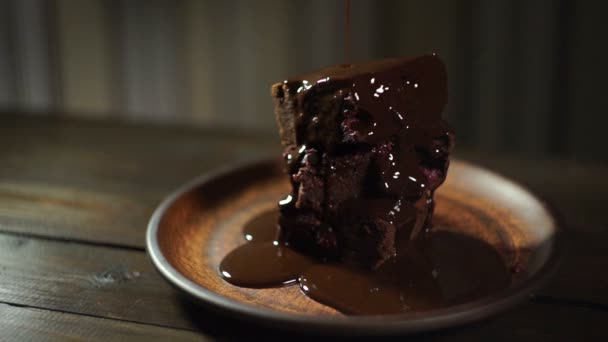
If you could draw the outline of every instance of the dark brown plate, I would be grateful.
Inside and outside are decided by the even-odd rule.
[[[243,225],[257,214],[274,207],[288,192],[289,187],[279,161],[266,160],[228,168],[199,178],[181,188],[162,202],[152,217],[147,230],[147,247],[153,263],[167,280],[181,290],[205,304],[233,316],[283,328],[339,334],[398,334],[426,331],[472,322],[501,311],[521,301],[539,286],[556,267],[558,234],[556,221],[544,204],[522,187],[492,172],[461,161],[452,161],[447,182],[436,192],[436,215],[443,224],[437,228],[470,236],[484,241],[495,247],[507,265],[516,265],[524,270],[516,275],[511,287],[495,294],[460,305],[429,311],[387,316],[346,316],[303,295],[297,286],[266,289],[250,289],[233,286],[223,281],[218,272],[218,266],[223,257],[237,246],[245,242],[242,232]]]

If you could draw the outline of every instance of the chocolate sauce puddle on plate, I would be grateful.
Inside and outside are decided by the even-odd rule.
[[[240,286],[256,288],[272,287],[294,283],[299,277],[302,270],[306,269],[313,264],[311,259],[287,247],[274,242],[260,242],[247,244],[236,249],[226,256],[222,261],[220,267],[220,271],[225,280],[235,285]]]
[[[272,242],[277,239],[278,229],[278,211],[269,210],[258,215],[245,224],[243,231],[244,236],[247,241],[254,242]]]
[[[363,314],[367,315],[394,314],[440,308],[463,303],[491,294],[509,286],[511,282],[511,274],[496,251],[490,246],[479,240],[454,233],[440,232],[432,233],[426,238],[411,242],[399,249],[402,253],[372,272],[347,263],[329,262],[324,263],[304,255],[274,240],[277,230],[277,210],[271,210],[258,215],[245,225],[244,233],[246,240],[251,241],[235,249],[222,260],[219,271],[225,281],[238,286],[260,288],[299,284],[302,292],[311,298],[347,314]]]

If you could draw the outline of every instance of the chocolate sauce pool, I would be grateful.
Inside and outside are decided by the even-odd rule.
[[[382,314],[394,314],[440,308],[463,303],[491,294],[509,286],[511,282],[511,274],[496,251],[490,246],[476,239],[448,232],[431,232],[427,238],[407,242],[397,250],[402,252],[396,257],[386,262],[375,271],[365,270],[351,264],[332,262],[325,263],[302,254],[276,241],[278,212],[272,210],[258,215],[245,225],[244,232],[245,239],[249,242],[235,249],[224,258],[219,269],[223,279],[234,285],[245,287],[258,288],[298,285],[304,294],[315,300],[347,314],[367,315]],[[435,225],[441,225],[441,221],[436,219]]]
[[[244,236],[247,241],[264,242],[272,242],[276,240],[278,235],[279,227],[277,223],[278,221],[278,213],[275,211],[267,211],[255,217],[244,226],[243,232]]]

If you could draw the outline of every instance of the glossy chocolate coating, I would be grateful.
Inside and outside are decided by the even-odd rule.
[[[240,247],[225,257],[220,266],[220,271],[226,281],[239,286],[256,287],[280,286],[298,281],[303,292],[312,298],[346,313],[359,314],[385,314],[429,309],[450,305],[503,288],[509,284],[510,278],[496,252],[481,243],[429,232],[434,207],[433,194],[445,179],[454,138],[453,132],[440,116],[447,99],[446,71],[443,64],[435,54],[411,59],[389,59],[356,65],[342,65],[325,68],[274,85],[272,91],[281,139],[285,147],[285,163],[293,191],[280,203],[279,230],[275,240],[276,224],[268,221],[272,214],[256,218],[246,226],[245,239],[254,242]],[[465,264],[472,264],[466,278],[439,276],[438,269],[465,269]],[[472,260],[479,257],[486,261],[478,266]],[[436,245],[443,245],[442,250],[436,251]],[[436,260],[447,253],[449,257]]]
[[[347,314],[365,314],[369,315],[394,314],[435,309],[459,304],[485,296],[508,287],[511,282],[511,275],[498,253],[493,248],[481,241],[462,235],[444,232],[432,233],[429,239],[405,242],[408,246],[401,246],[402,253],[381,265],[378,269],[371,271],[349,262],[320,262],[276,242],[253,238],[253,242],[247,243],[228,254],[220,265],[220,272],[225,280],[235,285],[255,288],[272,287],[298,284],[305,295]],[[277,212],[271,211],[255,218],[247,224],[244,233],[245,239],[254,230],[262,236],[271,236],[276,230],[275,224],[267,222],[263,217],[277,216]]]
[[[396,253],[396,239],[407,239],[429,228],[433,210],[433,192],[445,179],[449,163],[448,157],[454,141],[453,132],[441,118],[441,112],[447,100],[446,72],[443,64],[435,54],[411,59],[390,59],[355,65],[337,65],[289,79],[272,87],[282,140],[285,147],[286,167],[293,185],[292,203],[288,201],[282,205],[281,223],[284,237],[297,246],[302,245],[303,236],[301,226],[296,222],[299,215],[314,216],[316,220],[331,227],[333,232],[329,235],[313,224],[308,235],[314,236],[304,249],[316,249],[309,246],[316,244],[320,246],[315,253],[329,255],[344,254],[344,250],[360,251],[359,259],[375,268]],[[353,239],[353,235],[365,235],[369,241],[375,240],[376,247]]]

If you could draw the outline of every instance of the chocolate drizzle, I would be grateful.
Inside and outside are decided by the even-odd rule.
[[[315,300],[335,308],[343,313],[373,315],[423,311],[455,305],[485,296],[508,287],[511,282],[511,274],[496,251],[484,242],[461,235],[444,232],[431,233],[432,238],[414,241],[405,241],[406,246],[399,246],[400,254],[373,271],[362,268],[357,264],[346,262],[323,262],[306,256],[276,241],[254,239],[229,253],[220,264],[220,273],[227,282],[239,286],[258,288],[284,286],[298,284],[303,293]],[[265,236],[271,236],[276,230],[275,224],[268,224],[265,218],[278,215],[274,210],[256,217],[246,225],[244,235],[247,241],[249,232],[256,231]]]
[[[317,221],[333,228],[332,236],[327,237],[316,228],[309,229],[317,244],[334,238],[336,248],[361,250],[367,247],[350,238],[354,232],[365,238],[381,235],[377,243],[385,246],[375,260],[370,261],[370,266],[375,267],[397,252],[394,245],[397,238],[408,239],[431,227],[434,191],[445,180],[449,163],[448,157],[454,142],[453,130],[440,118],[447,99],[446,71],[443,64],[435,54],[411,59],[389,59],[356,65],[337,65],[287,80],[273,87],[282,139],[286,147],[287,170],[291,177],[293,188],[290,200],[282,204],[281,224],[286,233],[281,235],[288,240],[300,239],[302,234],[289,232],[293,226],[299,226],[297,216],[315,217]],[[313,248],[314,241],[301,249],[315,249],[322,255],[335,255],[344,252],[323,248]],[[296,246],[301,247],[301,241],[292,241]]]
[[[434,206],[433,193],[445,180],[449,163],[448,157],[454,143],[454,133],[440,117],[447,100],[446,70],[443,64],[435,54],[411,59],[388,59],[356,65],[352,64],[333,66],[275,84],[272,91],[281,139],[285,147],[284,160],[293,190],[279,204],[279,231],[274,240],[277,225],[260,218],[248,225],[248,232],[262,224],[275,228],[271,232],[245,233],[254,242],[236,249],[221,262],[220,271],[227,281],[240,286],[256,287],[279,286],[298,281],[304,294],[347,313],[366,314],[396,313],[451,305],[454,301],[444,293],[454,286],[451,280],[444,286],[446,277],[437,278],[438,263],[433,260],[435,244],[447,239],[456,263],[459,248],[469,248],[491,261],[497,275],[487,282],[492,290],[506,286],[499,259],[491,249],[430,232]],[[474,287],[466,296],[477,296],[487,293]],[[491,270],[483,268],[478,272],[491,274]],[[257,242],[256,235],[265,237]],[[434,239],[422,239],[426,234]]]
[[[437,141],[442,141],[450,148],[453,142],[453,131],[441,118],[441,113],[447,101],[446,73],[442,62],[433,54],[409,60],[390,59],[359,65],[342,65],[329,67],[286,81],[287,88],[297,93],[295,107],[298,115],[296,126],[300,128],[296,133],[296,145],[316,148],[331,151],[340,147],[348,149],[361,144],[372,145],[392,143],[398,146],[395,152],[405,155],[411,154],[417,147],[433,154],[447,151],[436,151]],[[341,107],[341,117],[333,119],[341,123],[340,130],[335,131],[336,135],[342,138],[340,142],[316,140],[310,130],[317,129],[325,114],[315,110],[320,101],[319,97],[328,97]],[[409,176],[421,176],[416,169],[417,163],[404,157],[395,156],[389,161],[412,172]],[[327,123],[327,127],[336,126]]]
[[[245,225],[243,232],[245,239],[250,242],[272,242],[277,240],[278,236],[278,214],[274,211],[268,211],[257,216]]]

